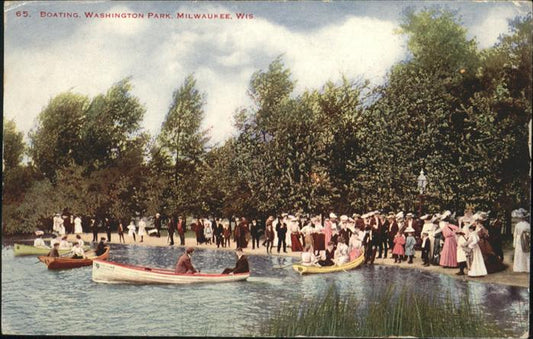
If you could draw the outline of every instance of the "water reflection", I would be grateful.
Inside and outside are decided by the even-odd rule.
[[[518,336],[528,328],[529,296],[527,288],[502,286],[469,281],[464,282],[447,276],[424,271],[381,266],[363,267],[352,271],[321,275],[301,276],[290,267],[279,268],[298,259],[272,256],[249,256],[252,275],[247,282],[197,285],[117,285],[98,284],[91,281],[91,267],[62,271],[49,271],[33,257],[13,257],[11,246],[2,247],[2,327],[5,333],[25,334],[96,335],[158,335],[165,336],[194,335],[247,336],[253,334],[251,325],[265,319],[281,305],[322,294],[333,284],[341,295],[350,295],[363,299],[375,289],[386,286],[404,287],[425,293],[429,291],[439,291],[442,296],[450,294],[456,302],[466,297],[478,305],[503,328],[512,328]],[[110,260],[131,264],[172,269],[184,248],[157,247],[111,244]],[[232,251],[195,250],[192,258],[194,265],[204,272],[220,273],[225,267],[234,267],[236,257]]]

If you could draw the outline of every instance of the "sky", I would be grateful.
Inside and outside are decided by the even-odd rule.
[[[468,38],[475,38],[480,49],[493,46],[499,35],[508,33],[508,20],[531,13],[532,6],[530,1],[497,2],[447,1],[371,1],[219,2],[170,2],[115,1],[57,2],[6,2],[4,8],[4,120],[13,119],[18,129],[25,134],[37,126],[37,116],[53,97],[67,90],[92,97],[107,91],[115,83],[129,76],[134,87],[132,92],[146,108],[142,127],[153,136],[157,135],[168,111],[173,93],[190,73],[195,75],[198,89],[206,94],[205,114],[202,128],[210,128],[211,144],[221,143],[235,133],[232,117],[235,110],[252,104],[247,92],[252,73],[266,69],[275,58],[281,55],[285,66],[289,68],[296,83],[295,95],[309,89],[319,89],[328,81],[339,81],[343,75],[350,79],[369,79],[373,85],[383,83],[390,68],[408,57],[405,37],[395,33],[402,19],[402,12],[407,8],[441,7],[456,11],[461,22],[468,31]],[[145,18],[86,18],[85,12],[102,13],[143,14]],[[177,18],[177,13],[192,14],[228,14],[232,19],[193,19]],[[170,18],[148,17],[149,13],[168,14]],[[248,14],[249,19],[237,19],[237,13]],[[60,17],[67,15],[79,17]]]

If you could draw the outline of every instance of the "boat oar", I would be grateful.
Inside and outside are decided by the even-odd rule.
[[[301,264],[301,260],[300,262],[292,263],[287,264],[278,266],[273,266],[273,269],[281,269],[286,268],[295,264]]]

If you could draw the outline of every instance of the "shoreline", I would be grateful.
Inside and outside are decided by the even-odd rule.
[[[389,258],[376,258],[373,264],[394,267],[399,267],[405,269],[415,269],[447,275],[459,280],[466,281],[474,281],[484,283],[491,283],[525,288],[529,288],[529,273],[517,273],[512,271],[512,261],[509,261],[514,251],[508,250],[504,252],[504,263],[508,266],[504,271],[493,273],[483,277],[479,277],[457,276],[458,268],[444,268],[440,266],[423,266],[420,251],[417,251],[412,265],[403,260],[400,264],[395,264],[389,250]],[[217,248],[216,244],[206,244],[196,245],[196,238],[185,237],[185,245],[179,245],[179,237],[174,236],[174,247],[191,247],[205,249],[228,251],[233,251],[236,249],[235,242],[231,241],[230,246],[225,248],[221,247]],[[287,253],[277,253],[277,247],[273,247],[273,254],[266,254],[266,247],[262,247],[260,240],[260,247],[252,250],[250,242],[243,250],[246,255],[251,255],[274,256],[300,258],[301,252],[292,252],[288,246]],[[155,237],[145,236],[143,242],[140,242],[138,235],[136,243],[125,233],[125,244],[134,244],[140,246],[148,246],[169,247],[168,236]],[[81,237],[83,241],[90,244],[92,240],[92,233],[83,233]],[[112,233],[110,243],[115,244],[119,244],[117,233]],[[72,242],[75,238],[74,234],[68,234],[68,241]],[[107,238],[106,234],[98,232],[98,240],[102,237]],[[30,239],[20,238],[25,241],[31,240],[35,237],[28,236]],[[7,237],[7,239],[11,239],[15,240],[19,237]],[[49,237],[44,239],[49,242]]]

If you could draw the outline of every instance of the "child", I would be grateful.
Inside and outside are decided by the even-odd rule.
[[[267,221],[267,224],[265,234],[265,244],[267,248],[267,253],[272,253],[272,249],[274,240],[274,233],[273,226],[271,222],[269,224]]]
[[[409,259],[408,264],[412,264],[413,262],[414,253],[415,253],[414,247],[416,243],[416,240],[414,236],[414,230],[412,227],[408,227],[404,232],[408,234],[405,243],[405,254]]]
[[[467,266],[467,252],[469,252],[468,242],[468,238],[467,238],[463,227],[463,230],[460,230],[456,231],[457,241],[457,259],[459,270],[460,271],[455,274],[458,275],[465,275],[464,270]]]
[[[404,251],[405,238],[403,234],[399,231],[398,231],[395,236],[394,241],[393,239],[394,245],[393,252],[393,258],[395,259],[394,263],[400,263],[403,256],[405,252]]]
[[[430,244],[430,240],[427,232],[423,232],[425,233],[422,233],[422,241],[421,246],[422,254],[423,266],[430,266],[429,262]]]

